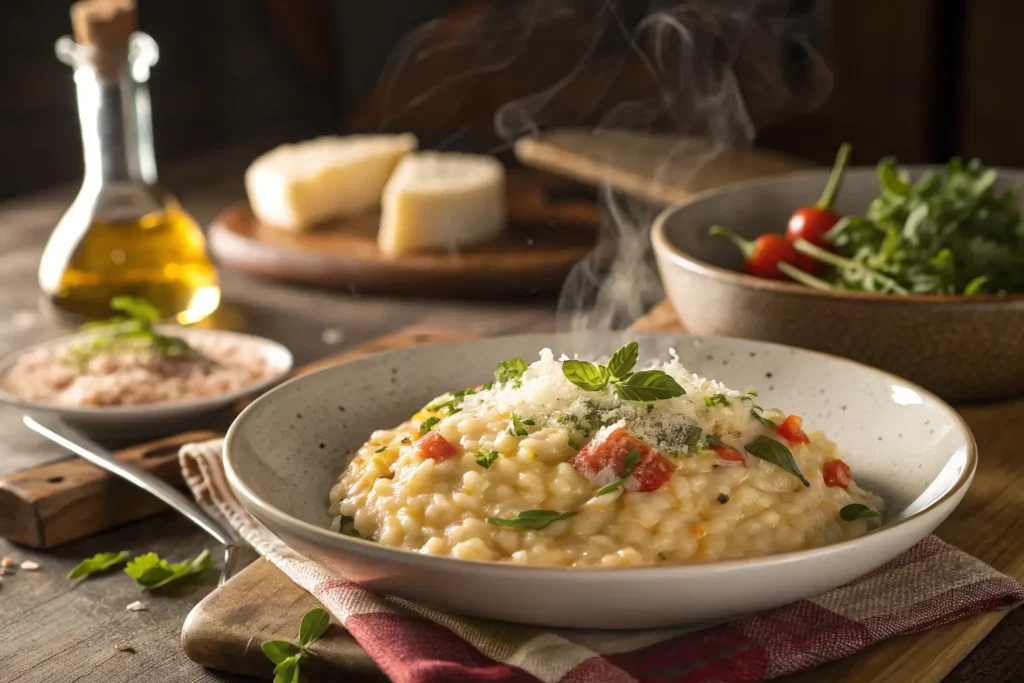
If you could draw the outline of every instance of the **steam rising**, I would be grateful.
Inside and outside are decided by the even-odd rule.
[[[818,17],[808,11],[816,3],[788,0],[693,0],[681,3],[652,0],[533,0],[476,5],[459,18],[431,22],[410,35],[394,52],[384,79],[384,101],[400,107],[383,125],[432,98],[446,98],[455,118],[475,85],[493,78],[505,100],[495,103],[494,130],[505,144],[489,151],[501,151],[522,136],[533,136],[550,127],[589,125],[598,130],[665,132],[665,148],[655,163],[654,180],[685,189],[724,148],[750,145],[758,128],[783,116],[806,112],[816,107],[831,89],[831,77],[811,39]],[[648,230],[661,207],[621,195],[606,182],[600,193],[606,219],[601,229],[599,250],[575,268],[564,285],[559,304],[559,325],[563,330],[612,329],[626,326],[664,296],[650,254]],[[462,67],[448,70],[446,79],[427,81],[417,93],[396,98],[395,79],[431,59]],[[524,83],[501,78],[518,64],[527,72],[535,62],[548,68],[530,72],[529,92],[521,92]],[[449,124],[450,135],[442,145],[473,134],[462,126]]]

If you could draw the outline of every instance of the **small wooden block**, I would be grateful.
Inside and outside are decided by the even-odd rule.
[[[146,492],[80,459],[71,459],[11,474],[0,478],[0,536],[29,547],[48,548],[121,524],[153,515],[166,509],[166,505]],[[216,432],[197,431],[178,435],[118,451],[114,454],[120,460],[136,465],[175,486],[184,486],[176,452],[183,444],[218,437]]]

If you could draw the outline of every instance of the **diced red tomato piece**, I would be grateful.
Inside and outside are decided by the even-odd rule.
[[[626,458],[634,449],[639,452],[640,458],[632,473],[622,487],[629,491],[651,492],[656,490],[666,483],[676,469],[673,463],[646,444],[632,436],[623,427],[618,427],[605,434],[601,434],[585,446],[570,459],[572,466],[593,482],[597,481],[604,485],[625,474]]]
[[[823,469],[823,476],[826,486],[833,487],[847,488],[851,481],[851,469],[845,462],[839,459],[832,459],[825,462]]]
[[[802,429],[802,418],[795,415],[788,415],[778,427],[778,433],[784,438],[793,443],[808,444],[810,439]]]
[[[423,459],[432,459],[436,461],[441,461],[456,454],[459,450],[446,440],[440,433],[432,431],[420,438],[417,442],[417,447]]]
[[[709,447],[718,455],[720,459],[736,463],[746,467],[746,458],[737,450],[725,445],[713,445]]]

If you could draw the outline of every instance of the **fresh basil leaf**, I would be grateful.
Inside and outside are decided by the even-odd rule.
[[[571,438],[569,438],[568,441],[568,445],[573,449],[577,451],[579,451],[581,447],[580,446],[578,442]]]
[[[497,451],[485,449],[482,449],[476,454],[475,459],[478,464],[486,469],[490,467],[498,457],[499,453]]]
[[[752,417],[764,426],[771,428],[775,428],[778,426],[773,422],[754,409],[750,411]]]
[[[671,376],[660,370],[647,370],[634,373],[626,379],[615,384],[616,393],[622,400],[641,401],[653,401],[678,397],[686,393],[684,389]]]
[[[490,525],[531,530],[541,530],[553,522],[569,518],[579,513],[574,511],[528,510],[518,513],[516,517],[512,519],[489,517],[484,520]]]
[[[713,446],[725,446],[725,443],[717,436],[713,434],[706,434],[704,438],[706,444]]]
[[[636,341],[632,341],[615,352],[608,364],[608,369],[611,375],[618,380],[623,380],[629,375],[638,360],[639,346]]]
[[[589,362],[576,360],[567,360],[562,363],[563,375],[572,383],[584,390],[594,392],[603,390],[608,385],[610,378],[609,370],[603,366],[599,366]]]
[[[778,466],[797,477],[805,487],[809,487],[810,483],[802,474],[797,463],[789,449],[777,440],[762,436],[746,444],[745,448],[751,454]]]
[[[261,647],[264,654],[273,664],[281,664],[284,660],[299,654],[300,648],[292,643],[286,641],[276,640],[263,642]]]
[[[880,513],[862,504],[854,504],[845,505],[840,511],[840,518],[845,521],[852,521],[858,519],[878,517],[882,516]]]
[[[300,645],[303,649],[321,637],[328,627],[330,622],[330,614],[325,610],[321,608],[313,608],[303,615],[300,625],[299,638]]]
[[[422,436],[428,434],[435,425],[441,421],[437,416],[431,416],[422,422],[419,428],[419,434]]]
[[[528,366],[522,358],[516,358],[505,360],[500,362],[495,377],[497,383],[505,384],[513,381],[516,388],[521,385],[521,377],[528,368]]]
[[[164,587],[170,583],[199,573],[213,566],[213,560],[209,550],[204,550],[200,555],[193,559],[174,564],[170,564],[155,553],[151,552],[135,558],[126,565],[125,572],[141,585],[148,590],[154,590]]]
[[[704,435],[700,427],[696,425],[688,425],[684,433],[684,443],[686,444],[688,453],[692,455],[701,452],[705,440]]]
[[[129,551],[121,551],[117,553],[99,553],[90,558],[84,560],[74,567],[68,575],[68,579],[76,579],[88,576],[108,570],[122,563],[129,557]]]
[[[706,407],[713,407],[718,406],[723,407],[727,407],[731,405],[731,403],[726,395],[722,393],[717,393],[709,396],[705,396],[704,400]]]

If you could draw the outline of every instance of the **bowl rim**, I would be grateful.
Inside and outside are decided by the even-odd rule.
[[[765,290],[789,295],[830,298],[841,301],[862,302],[875,302],[889,304],[968,306],[976,307],[1015,304],[1024,305],[1024,292],[1003,295],[991,294],[973,296],[957,295],[929,295],[921,294],[899,295],[841,290],[821,290],[793,282],[763,278],[717,266],[688,254],[666,236],[666,223],[678,212],[696,203],[748,190],[753,187],[795,180],[804,177],[827,177],[828,169],[811,169],[783,173],[744,181],[700,192],[683,201],[664,208],[653,221],[650,238],[655,250],[680,267],[695,274],[753,290]],[[904,166],[911,170],[936,170],[944,166],[923,164]],[[875,168],[868,166],[850,167],[849,172],[866,172]],[[1001,168],[996,171],[1021,174],[1022,170]]]
[[[877,375],[889,383],[895,383],[915,391],[949,414],[953,426],[960,431],[966,451],[966,466],[953,484],[928,505],[908,516],[870,531],[863,536],[819,547],[762,556],[692,564],[650,565],[630,567],[578,567],[525,565],[422,554],[414,550],[384,546],[370,540],[346,536],[295,517],[264,500],[246,485],[233,464],[234,445],[246,422],[261,403],[272,400],[272,396],[321,373],[340,372],[345,366],[376,362],[381,358],[426,348],[449,347],[492,341],[532,338],[538,334],[510,335],[471,340],[464,340],[413,349],[396,349],[349,361],[290,379],[262,395],[245,408],[232,422],[223,440],[222,461],[228,483],[247,509],[263,523],[264,515],[295,535],[321,547],[329,547],[347,554],[427,567],[440,563],[455,571],[476,569],[499,574],[550,578],[585,575],[613,578],[642,574],[654,577],[669,573],[683,576],[698,575],[708,571],[719,572],[743,571],[753,567],[768,568],[809,560],[865,544],[866,539],[874,538],[929,516],[949,501],[962,498],[974,477],[978,464],[977,445],[973,434],[965,419],[949,404],[933,393],[914,383],[888,372],[835,355],[759,340],[719,338],[686,333],[638,332],[637,337],[671,337],[705,342],[736,341],[817,356]]]
[[[249,341],[259,346],[264,355],[272,354],[281,361],[273,365],[274,373],[259,381],[218,395],[179,401],[167,401],[134,405],[106,406],[74,406],[31,400],[10,393],[3,388],[3,380],[19,358],[28,353],[48,348],[62,346],[78,339],[86,339],[95,335],[95,331],[82,331],[41,342],[13,351],[0,358],[0,404],[4,404],[29,412],[57,414],[69,419],[133,420],[151,418],[155,419],[178,413],[184,414],[230,403],[250,394],[261,392],[279,382],[291,372],[294,364],[294,356],[288,348],[279,342],[260,336],[234,331],[203,328],[192,328],[167,324],[157,326],[162,330],[173,330],[179,334],[184,331],[186,336],[222,336]]]

